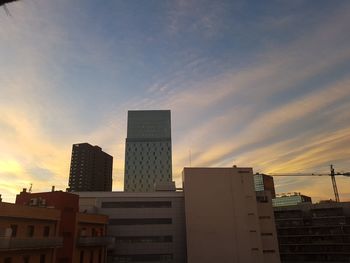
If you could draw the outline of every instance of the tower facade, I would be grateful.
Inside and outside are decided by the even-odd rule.
[[[265,174],[255,174],[254,177],[254,183],[255,191],[270,191],[272,199],[276,197],[276,195],[273,177]]]
[[[155,185],[170,183],[172,180],[172,160],[171,137],[171,115],[170,110],[149,110],[145,111],[128,111],[127,133],[125,155],[125,168],[124,191],[131,192],[151,192],[155,190]]]
[[[79,144],[74,144],[72,148],[72,152],[70,172],[69,183],[69,191],[112,191],[112,179],[113,157],[110,155],[102,151],[102,149],[98,146],[93,146],[87,143],[81,143]]]

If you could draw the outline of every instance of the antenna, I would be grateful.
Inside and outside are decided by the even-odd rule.
[[[32,183],[30,183],[30,187],[28,191],[30,194],[32,191]]]

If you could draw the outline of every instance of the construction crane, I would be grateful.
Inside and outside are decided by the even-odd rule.
[[[330,173],[286,173],[271,173],[266,175],[275,176],[330,176],[333,188],[335,199],[336,202],[340,202],[339,194],[336,182],[335,176],[346,176],[350,177],[350,172],[345,172],[347,173],[341,172],[342,173],[338,172],[336,173],[333,165],[330,165]]]

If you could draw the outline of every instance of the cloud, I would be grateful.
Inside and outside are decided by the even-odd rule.
[[[348,75],[350,52],[350,38],[347,27],[350,22],[348,4],[332,9],[328,16],[304,28],[298,36],[286,43],[277,40],[259,48],[254,54],[243,53],[234,57],[235,52],[224,46],[215,47],[223,50],[220,54],[202,51],[214,46],[213,39],[218,40],[219,35],[237,33],[238,36],[290,28],[302,14],[280,18],[270,17],[261,29],[255,20],[249,28],[263,30],[258,32],[236,28],[234,15],[230,21],[226,15],[240,6],[226,8],[225,4],[198,5],[198,1],[174,1],[167,7],[166,34],[146,37],[158,39],[165,37],[164,43],[173,43],[162,53],[158,45],[154,53],[144,55],[143,43],[139,37],[131,40],[103,38],[107,25],[88,28],[88,16],[78,3],[40,1],[41,16],[36,10],[39,4],[23,1],[12,9],[14,20],[0,15],[0,23],[7,27],[0,27],[0,55],[5,58],[0,64],[2,68],[0,75],[0,124],[1,140],[0,171],[2,178],[0,182],[0,191],[9,195],[16,193],[23,187],[33,183],[35,191],[46,191],[48,183],[63,189],[67,186],[72,142],[88,142],[98,145],[114,156],[114,189],[122,190],[127,109],[171,109],[173,133],[173,172],[178,185],[182,168],[189,165],[189,150],[193,166],[231,166],[233,161],[242,166],[251,166],[260,171],[272,172],[325,170],[330,161],[342,170],[349,166],[349,115],[350,80]],[[281,178],[276,180],[280,191],[300,191],[314,195],[317,200],[331,195],[328,178],[312,181],[304,178],[294,180]],[[154,71],[137,72],[136,67],[148,69],[153,62],[148,59],[157,56],[166,58],[164,64],[156,64],[153,75],[148,73]],[[341,193],[348,199],[348,178],[339,178]],[[187,38],[196,38],[195,45],[179,48]],[[131,91],[133,82],[137,78],[144,88]],[[65,20],[61,17],[64,12],[70,13]],[[127,78],[121,75],[129,70]]]

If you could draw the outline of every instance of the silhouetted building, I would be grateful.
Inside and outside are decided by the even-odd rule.
[[[210,263],[214,262],[227,263],[245,263],[249,262],[260,263],[280,263],[277,238],[271,199],[269,192],[254,192],[254,185],[252,168],[230,167],[232,168],[184,168],[183,173],[186,222],[187,254],[187,263]]]
[[[127,137],[126,139],[124,191],[131,192],[146,192],[155,191],[156,184],[172,183],[172,161],[171,138],[171,115],[170,110],[148,110],[146,111],[128,111]]]
[[[272,199],[273,197],[274,199],[276,195],[275,190],[274,181],[273,177],[268,175],[262,174],[255,174],[254,177],[254,183],[255,191],[270,191]]]
[[[312,201],[311,197],[304,195],[299,194],[301,193],[294,192],[296,193],[281,194],[276,197],[277,198],[272,199],[272,203],[274,207],[283,206],[291,206],[296,205],[302,203],[312,203]]]
[[[328,202],[316,204],[306,203],[302,203],[294,206],[276,207],[274,209],[281,259],[282,263],[311,262],[349,262],[350,256],[350,202]]]
[[[112,191],[112,179],[113,157],[107,153],[103,152],[101,148],[97,146],[93,146],[87,143],[81,143],[79,144],[74,144],[72,148],[72,152],[70,172],[69,183],[69,191]]]

